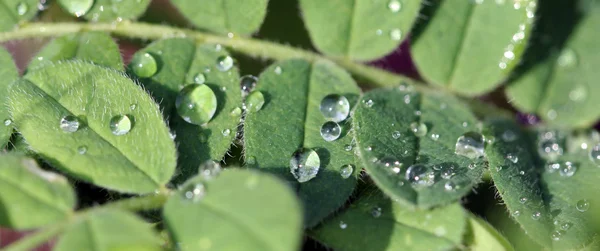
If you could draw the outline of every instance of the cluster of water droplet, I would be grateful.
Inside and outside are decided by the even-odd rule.
[[[510,64],[515,60],[517,48],[522,49],[520,48],[524,46],[526,29],[534,22],[535,15],[535,11],[537,7],[537,1],[515,1],[513,6],[515,10],[520,10],[523,6],[525,7],[526,21],[523,23],[519,24],[518,31],[513,35],[511,40],[505,49],[503,54],[498,65],[502,69],[507,69]],[[502,2],[497,4],[504,4],[504,0]]]
[[[342,132],[342,127],[338,124],[347,119],[349,115],[350,111],[350,106],[349,102],[347,98],[341,95],[335,94],[331,94],[324,97],[321,101],[319,109],[321,113],[327,121],[321,126],[320,133],[323,139],[327,141],[332,141],[336,140],[341,136]]]

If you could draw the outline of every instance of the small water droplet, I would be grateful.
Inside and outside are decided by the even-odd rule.
[[[368,100],[362,100],[362,104],[363,103],[365,107],[370,108],[374,105],[374,101],[370,99]]]
[[[551,131],[546,131],[544,132],[540,132],[538,136],[538,152],[540,156],[546,159],[551,160],[555,160],[563,154],[563,148],[560,143],[560,141],[558,137],[557,132]]]
[[[340,169],[340,176],[344,179],[345,179],[349,178],[352,174],[354,170],[354,169],[353,165],[348,164],[343,166]]]
[[[455,145],[455,153],[458,155],[464,156],[470,159],[476,159],[485,156],[484,149],[484,137],[480,133],[474,132],[467,132],[459,137]]]
[[[378,218],[380,217],[382,213],[382,209],[380,207],[376,207],[371,210],[371,214],[374,218]]]
[[[94,3],[94,0],[71,0],[69,1],[63,1],[64,5],[62,6],[65,10],[71,14],[75,15],[76,17],[80,17],[86,14],[92,7]]]
[[[243,110],[239,107],[237,107],[233,108],[230,112],[230,115],[233,116],[237,116],[241,115],[242,111]]]
[[[507,154],[505,158],[512,162],[512,163],[516,163],[514,164],[518,163],[519,158],[515,155],[511,153],[510,153],[508,154]]]
[[[328,120],[336,122],[340,122],[346,119],[350,112],[350,106],[349,102],[347,98],[343,96],[335,94],[330,94],[323,98],[320,104],[320,110],[324,117]]]
[[[508,142],[512,142],[516,140],[517,139],[517,135],[511,130],[507,130],[503,132],[502,137],[503,141]]]
[[[564,48],[557,60],[557,62],[560,67],[569,68],[576,66],[578,63],[578,59],[577,55],[575,51],[569,48]]]
[[[581,212],[585,212],[589,209],[590,205],[589,201],[585,199],[584,199],[577,201],[576,205],[576,209]]]
[[[421,164],[415,164],[407,168],[405,175],[405,179],[409,181],[413,186],[420,187],[424,187],[433,185],[435,181],[435,175],[433,171],[425,165]]]
[[[400,41],[402,38],[402,33],[400,29],[394,29],[390,31],[390,38],[395,41]]]
[[[329,122],[324,123],[321,128],[320,130],[320,134],[324,140],[329,142],[335,140],[339,138],[341,134],[341,128],[339,124],[335,122],[331,121],[327,121]]]
[[[531,218],[534,220],[539,220],[541,217],[541,213],[537,211],[535,212],[531,215]]]
[[[396,13],[400,11],[402,6],[400,2],[401,1],[395,0],[391,0],[388,4],[388,8],[391,12]]]
[[[403,99],[405,104],[410,104],[411,102],[411,96],[409,94],[405,94],[407,95],[404,95]]]
[[[217,58],[216,64],[216,68],[220,71],[224,72],[230,70],[234,65],[234,61],[232,57],[225,55]]]
[[[158,69],[156,60],[151,54],[147,53],[136,53],[133,58],[131,62],[132,70],[138,77],[143,78],[148,78],[153,76],[156,74]]]
[[[565,231],[571,228],[572,224],[567,222],[564,223],[560,226],[562,230],[566,230]]]
[[[349,144],[347,144],[344,146],[344,150],[347,151],[351,151],[353,148],[353,146]]]
[[[77,149],[77,151],[78,153],[83,155],[84,154],[87,152],[87,147],[85,146],[79,146]]]
[[[193,80],[195,84],[204,84],[206,81],[206,76],[202,73],[198,72],[200,73],[198,73],[194,76]]]
[[[198,125],[203,125],[209,122],[216,112],[217,106],[217,97],[209,86],[205,85],[190,84],[182,89],[177,96],[175,105],[178,113],[186,122]]]
[[[519,172],[520,175],[525,175],[525,171],[522,170],[520,171]]]
[[[256,165],[257,161],[256,163],[256,158],[253,156],[248,156],[250,157],[246,157],[245,160],[246,164],[252,166],[252,165]]]
[[[587,87],[586,85],[582,84],[575,84],[573,88],[569,93],[569,98],[571,101],[578,102],[582,102],[586,100],[588,92]]]
[[[401,137],[401,133],[398,131],[394,131],[392,134],[392,138],[395,139],[399,139]]]
[[[316,176],[319,171],[320,165],[320,159],[317,153],[313,150],[304,148],[305,149],[300,149],[293,153],[290,162],[290,171],[295,178],[300,182],[306,182],[312,179]]]
[[[373,147],[372,149],[372,146],[368,146],[364,149],[367,151],[372,151]]]
[[[132,111],[136,109],[137,107],[137,105],[135,104],[131,104],[130,106],[130,110],[132,110]]]
[[[600,167],[600,144],[596,144],[598,145],[593,146],[590,150],[589,156],[593,163]],[[5,120],[5,124],[6,126],[6,121],[11,121],[9,120]],[[10,126],[10,123],[9,124]]]
[[[65,132],[71,133],[75,132],[79,129],[80,123],[76,116],[70,115],[65,115],[67,116],[62,117],[59,124],[60,128],[61,129]]]
[[[282,68],[283,67],[277,66],[274,68],[274,73],[278,75],[282,74],[283,71]]]
[[[200,165],[198,169],[198,174],[202,176],[204,179],[208,180],[216,177],[222,170],[221,165],[217,162],[212,160],[208,160]]]
[[[412,122],[410,125],[411,131],[418,137],[422,137],[426,135],[428,130],[427,126],[423,123],[416,122]]]
[[[551,235],[552,240],[557,241],[559,241],[561,238],[564,232],[565,231],[558,230],[557,231],[553,231]]]
[[[231,130],[229,129],[226,129],[222,130],[222,135],[224,136],[228,136],[231,132]]]
[[[517,217],[520,216],[520,211],[518,210],[514,210],[516,211],[513,211],[512,215],[513,217]]]
[[[454,169],[453,166],[445,165],[440,165],[440,177],[444,179],[450,179],[456,174]]]
[[[459,187],[452,181],[447,181],[444,185],[444,187],[445,191],[454,191]]]
[[[346,229],[347,228],[347,224],[343,221],[340,221],[339,225],[340,229]]]
[[[5,119],[4,122],[5,127],[6,126],[10,126],[12,124],[12,120],[10,119]]]
[[[206,193],[206,189],[203,183],[196,183],[195,184],[191,184],[186,186],[183,190],[183,195],[185,199],[190,200],[194,202],[196,202],[200,201],[204,197]]]
[[[17,13],[19,16],[23,16],[24,15],[28,12],[29,8],[27,4],[24,2],[19,2],[16,7]]]
[[[564,163],[559,170],[559,172],[560,176],[565,177],[570,177],[574,175],[576,173],[577,169],[577,165],[571,162],[567,161],[568,162],[564,162]]]
[[[437,141],[439,139],[440,135],[438,134],[431,134],[431,138],[432,140]]]
[[[557,118],[557,114],[558,115],[556,110],[552,109],[551,109],[547,111],[547,115],[548,119],[553,120]]]
[[[128,115],[117,115],[113,117],[112,117],[109,124],[110,129],[113,134],[118,136],[126,134],[131,130],[132,126],[132,122]]]
[[[521,197],[519,200],[520,203],[523,204],[527,202],[529,200],[525,197]]]
[[[548,163],[546,166],[546,171],[549,173],[553,173],[561,169],[561,164],[556,162],[552,163]]]
[[[253,91],[256,86],[258,82],[258,78],[252,75],[247,75],[240,78],[240,85],[243,98],[244,97],[251,93]]]
[[[252,92],[246,97],[245,104],[246,110],[250,112],[257,112],[261,110],[265,102],[264,96],[262,92],[261,92],[257,90]]]
[[[396,174],[400,173],[402,165],[403,165],[400,161],[395,158],[391,157],[387,156],[389,157],[384,157],[380,160],[378,160],[379,164],[385,168],[385,169],[394,174]]]

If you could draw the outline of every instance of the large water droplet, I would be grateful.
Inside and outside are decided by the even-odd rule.
[[[211,179],[216,177],[220,173],[222,169],[220,164],[219,163],[212,160],[208,160],[199,166],[198,173],[200,175],[205,179]]]
[[[190,200],[194,202],[198,202],[199,201],[204,197],[206,193],[206,189],[203,183],[197,183],[195,184],[191,184],[186,186],[183,190],[183,197],[188,200]]]
[[[433,171],[425,165],[419,164],[415,164],[407,168],[405,176],[405,179],[409,181],[413,185],[417,187],[424,187],[433,185],[435,181],[435,175]]]
[[[109,124],[111,132],[115,135],[119,136],[122,135],[126,134],[131,130],[132,126],[132,122],[128,115],[117,115],[113,117],[112,117]]]
[[[567,48],[563,49],[563,50],[558,58],[557,62],[560,67],[563,67],[568,68],[576,66],[578,63],[577,55],[575,51],[571,49]]]
[[[217,58],[216,64],[216,68],[220,71],[227,71],[231,69],[234,65],[234,61],[232,57],[228,56],[221,56]]]
[[[28,5],[24,2],[21,2],[17,4],[16,9],[18,15],[21,16],[25,15],[28,11],[29,9]]]
[[[342,166],[340,170],[340,174],[343,179],[345,179],[349,178],[352,174],[354,170],[354,167],[352,165],[348,164],[343,166]]]
[[[559,171],[560,176],[566,177],[570,177],[574,175],[576,173],[577,169],[577,165],[571,162],[567,162],[569,161],[565,162],[564,163],[560,168]]]
[[[90,10],[94,3],[94,0],[71,0],[67,1],[61,1],[62,4],[64,9],[71,14],[76,15],[74,16],[80,17],[84,15]]]
[[[402,6],[400,2],[401,1],[395,0],[391,0],[388,4],[388,8],[391,12],[396,13],[400,11]]]
[[[240,85],[243,98],[244,97],[251,93],[253,91],[257,84],[258,80],[258,78],[252,75],[245,75],[247,76],[242,76],[240,79]]]
[[[194,77],[193,81],[194,81],[195,84],[204,84],[206,81],[206,76],[202,73],[197,73]]]
[[[581,212],[585,212],[589,209],[590,205],[589,201],[585,199],[584,199],[577,201],[576,205],[576,209]]]
[[[135,74],[139,77],[143,78],[147,78],[151,77],[156,74],[157,70],[158,70],[157,63],[155,59],[151,54],[147,53],[136,53],[133,58],[131,62],[132,69]]]
[[[210,87],[206,85],[191,84],[183,88],[179,93],[176,99],[176,108],[179,115],[188,123],[199,125],[203,125],[209,122],[215,114],[217,106],[217,100],[216,96]]]
[[[592,162],[598,166],[600,166],[600,144],[596,144],[598,145],[593,146],[590,151],[589,156]]]
[[[76,116],[68,115],[63,117],[62,117],[60,121],[60,127],[64,132],[68,132],[70,133],[75,132],[79,129],[80,123]]]
[[[340,122],[346,119],[350,112],[350,106],[349,102],[347,98],[341,95],[334,94],[330,94],[323,98],[320,104],[320,110],[323,115],[325,119],[330,120],[336,122]]]
[[[330,120],[322,125],[321,130],[320,128],[320,133],[323,139],[328,142],[333,141],[339,138],[341,134],[341,128],[339,124]]]
[[[411,131],[418,137],[422,137],[426,135],[428,130],[427,126],[423,123],[416,122],[412,122],[410,125]]]
[[[265,101],[263,93],[257,90],[252,92],[246,97],[245,104],[246,110],[250,112],[257,112],[262,109],[263,105],[264,105]]]
[[[484,137],[480,133],[474,132],[467,132],[458,138],[455,147],[455,154],[467,157],[471,159],[476,159],[484,156]]]
[[[318,155],[314,150],[308,149],[301,149],[293,153],[290,162],[290,171],[296,179],[300,182],[306,182],[312,179],[316,176],[319,171],[320,165],[320,159]]]

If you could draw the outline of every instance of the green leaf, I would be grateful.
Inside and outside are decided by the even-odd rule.
[[[533,23],[537,0],[513,1],[467,1],[435,0],[423,9],[424,21],[415,30],[411,45],[413,58],[421,74],[427,81],[439,86],[443,86],[457,93],[473,96],[489,92],[501,83],[508,75],[518,62],[525,48],[525,43],[528,38]]]
[[[74,16],[81,17],[96,22],[119,21],[132,19],[136,19],[145,12],[151,0],[127,0],[123,1],[107,0],[58,0],[58,2],[64,10]]]
[[[299,246],[302,233],[300,206],[291,190],[277,178],[254,171],[231,168],[224,171],[215,179],[206,179],[201,176],[189,180],[176,195],[169,198],[163,212],[167,227],[180,250],[270,250],[274,251],[285,250],[296,250]],[[265,199],[269,201],[266,206]]]
[[[362,102],[355,111],[353,119],[356,137],[356,146],[361,160],[367,172],[374,181],[388,196],[408,206],[424,208],[451,203],[470,192],[473,186],[480,182],[482,175],[483,160],[479,159],[473,160],[455,153],[455,146],[459,137],[468,132],[478,132],[478,121],[462,102],[453,97],[440,94],[423,94],[396,89],[377,89],[367,93],[362,97]],[[407,170],[414,164],[424,165],[430,178],[432,171],[435,176],[433,183],[417,185],[406,179]],[[426,127],[414,133],[412,127],[419,124]]]
[[[268,0],[246,0],[242,1],[236,0],[172,0],[173,5],[180,11],[182,15],[196,27],[221,34],[233,33],[235,35],[247,35],[257,31],[260,27],[266,15]]]
[[[309,235],[330,248],[337,250],[355,251],[372,250],[382,251],[389,250],[449,250],[460,247],[463,235],[466,229],[466,216],[460,204],[453,204],[427,211],[413,211],[394,202],[378,192],[370,194],[365,194],[347,209],[334,217],[329,219],[315,229],[310,231]]]
[[[73,34],[56,38],[47,44],[33,59],[27,68],[32,69],[43,66],[49,62],[57,62],[63,60],[77,59],[94,63],[103,66],[109,67],[118,70],[123,70],[123,63],[118,46],[108,34],[100,32],[86,32]]]
[[[241,113],[231,113],[236,108],[241,109],[242,101],[239,83],[239,74],[236,66],[226,72],[216,69],[217,61],[220,57],[229,56],[228,52],[218,46],[205,44],[196,46],[193,41],[188,39],[167,39],[155,42],[136,53],[133,57],[148,53],[158,60],[158,70],[152,77],[139,79],[160,104],[165,114],[171,118],[171,126],[175,132],[179,155],[178,161],[180,174],[176,179],[182,182],[196,173],[199,165],[209,160],[221,160],[229,149],[236,135],[237,127],[241,117]],[[204,126],[198,126],[184,121],[174,108],[176,99],[179,92],[185,85],[195,83],[199,73],[205,80],[205,84],[211,88],[217,98],[217,110],[211,121]],[[224,130],[230,130],[225,136]]]
[[[0,31],[8,31],[14,29],[18,24],[31,19],[35,17],[37,13],[39,0],[0,0]]]
[[[600,64],[600,51],[596,47],[597,38],[596,34],[597,28],[600,24],[600,2],[589,2],[594,4],[583,6],[583,1],[542,1],[540,5],[541,17],[535,30],[536,41],[526,55],[525,64],[519,69],[519,73],[516,78],[506,89],[507,95],[514,105],[522,111],[539,114],[548,123],[567,128],[582,128],[592,126],[600,117],[600,112],[597,108],[594,97],[600,93],[600,86],[595,84],[600,74],[595,68],[589,66]]]
[[[482,219],[474,215],[472,215],[468,218],[467,235],[465,238],[465,243],[469,248],[469,250],[478,251],[478,250],[485,251],[510,251],[514,250],[510,242],[488,223]]]
[[[4,49],[5,48],[0,47],[0,98],[5,104],[7,98],[8,92],[8,88],[11,83],[19,77],[19,73],[17,68],[10,53]],[[12,120],[10,120],[10,115],[8,109],[4,106],[0,106],[0,120],[3,124],[0,124],[0,147],[4,148],[9,141],[10,138],[13,131]]]
[[[537,154],[536,146],[532,143],[536,138],[522,131],[512,122],[499,120],[489,122],[489,133],[498,139],[495,143],[485,149],[490,165],[490,172],[499,193],[514,219],[519,223],[534,240],[543,245],[559,250],[578,248],[588,245],[599,230],[600,222],[600,214],[592,207],[600,205],[600,200],[594,193],[598,190],[597,179],[600,174],[600,170],[588,157],[589,152],[573,149],[561,156],[555,161],[544,161]],[[559,164],[561,169],[566,167],[566,161],[573,163],[577,171],[570,177],[557,170],[549,168],[553,164]],[[590,205],[590,209],[580,211],[576,206],[585,200]],[[506,137],[507,133],[517,135],[513,141]],[[560,240],[551,240],[558,236]]]
[[[0,167],[0,225],[2,226],[20,230],[40,227],[54,223],[65,219],[71,215],[75,206],[76,201],[74,192],[70,185],[64,177],[58,174],[45,171],[39,168],[35,161],[20,154],[9,153],[0,155],[1,164]]]
[[[325,217],[344,204],[356,185],[356,177],[360,170],[356,165],[352,176],[346,179],[341,177],[340,171],[344,165],[354,165],[355,161],[353,152],[344,149],[352,143],[352,135],[349,135],[350,125],[348,121],[341,123],[343,128],[340,138],[329,143],[320,136],[320,128],[327,121],[319,109],[323,97],[332,94],[344,95],[353,105],[361,92],[349,74],[337,66],[327,61],[318,61],[312,64],[302,60],[288,60],[271,65],[260,76],[256,91],[262,92],[265,97],[265,104],[259,112],[248,112],[244,127],[245,162],[250,166],[274,173],[289,181],[291,186],[297,191],[304,204],[305,214],[305,225],[309,227],[315,225]],[[290,172],[290,160],[295,152],[303,147],[316,151],[320,159],[320,170],[314,179],[300,184]]]
[[[55,166],[85,181],[104,187],[125,192],[143,193],[152,192],[166,183],[172,176],[175,166],[175,147],[157,106],[148,95],[120,72],[110,69],[77,61],[58,63],[29,72],[24,78],[12,85],[9,91],[9,105],[16,128],[24,137],[32,149]],[[79,127],[74,133],[60,128],[61,119],[71,115],[70,120],[78,119]],[[115,127],[111,126],[120,115],[126,115],[132,123],[131,131],[124,130],[127,123],[121,123]]]
[[[307,28],[314,45],[322,52],[332,56],[349,58],[363,61],[377,59],[393,51],[407,37],[413,24],[417,17],[422,1],[414,0],[339,0],[333,1],[311,0],[300,0],[300,5]]]
[[[115,210],[102,209],[93,211],[75,219],[75,223],[68,227],[66,231],[60,237],[53,250],[58,251],[84,250],[105,251],[126,251],[130,250],[135,251],[159,251],[163,250],[161,240],[153,230],[150,224],[127,212]]]

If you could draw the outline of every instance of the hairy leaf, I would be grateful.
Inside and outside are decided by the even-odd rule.
[[[237,127],[242,114],[233,112],[236,108],[241,109],[242,101],[239,83],[239,74],[236,66],[227,71],[221,71],[216,68],[218,59],[230,55],[219,46],[205,44],[196,46],[192,40],[186,39],[167,39],[158,41],[137,52],[134,57],[148,53],[158,60],[158,70],[151,78],[142,78],[141,81],[160,104],[166,116],[170,117],[171,125],[175,132],[179,155],[178,161],[180,174],[177,176],[177,180],[182,181],[196,174],[199,165],[209,160],[221,160],[229,148],[236,135]],[[178,93],[184,86],[198,82],[197,77],[205,79],[203,84],[209,86],[217,97],[217,110],[213,118],[204,127],[188,123],[179,116],[175,108],[175,103]]]
[[[354,153],[344,149],[352,143],[352,135],[348,134],[351,124],[347,121],[341,123],[343,129],[340,138],[329,142],[324,140],[320,134],[321,126],[327,121],[321,112],[319,107],[323,98],[331,94],[344,95],[352,104],[357,100],[360,90],[348,73],[330,62],[318,61],[312,64],[302,60],[291,60],[280,62],[270,66],[260,76],[256,91],[262,92],[265,97],[265,103],[261,111],[248,113],[245,122],[244,134],[245,158],[248,165],[276,174],[290,182],[304,203],[306,226],[313,226],[343,204],[352,192],[356,184],[356,177],[360,170],[355,165],[352,177],[345,179],[339,173],[345,165],[354,165]],[[318,154],[320,161],[320,169],[315,177],[307,182],[301,183],[296,180],[290,171],[290,161],[294,152],[303,148],[312,149]]]
[[[365,250],[381,251],[388,250],[451,250],[460,246],[466,226],[466,216],[460,204],[453,204],[427,211],[413,211],[397,203],[393,202],[378,192],[370,194],[365,194],[347,209],[334,217],[327,220],[315,229],[310,231],[309,235],[325,245],[336,250],[358,251]]]
[[[466,244],[469,248],[469,250],[478,251],[510,251],[514,250],[510,242],[488,223],[484,220],[472,214],[468,219],[467,233],[465,239]]]
[[[300,206],[291,190],[279,180],[272,176],[254,171],[231,168],[226,170],[214,179],[206,179],[201,176],[193,178],[183,185],[179,192],[168,200],[164,210],[165,221],[174,241],[178,244],[179,250],[270,250],[274,251],[283,250],[294,250],[298,248],[301,236],[301,211]],[[270,200],[268,204],[264,203],[266,199]]]
[[[593,2],[589,5],[583,5],[583,1],[541,1],[541,16],[534,34],[536,38],[532,47],[526,54],[525,63],[519,70],[516,78],[506,90],[507,95],[516,107],[526,112],[537,113],[549,123],[568,128],[579,127],[586,127],[594,124],[600,116],[600,112],[593,97],[600,93],[600,86],[594,83],[600,78],[600,73],[593,65],[600,64],[600,52],[597,48],[597,39],[596,34],[597,28],[600,23],[600,2]]]
[[[464,156],[455,154],[455,147],[460,136],[468,132],[478,132],[478,122],[465,105],[453,97],[439,94],[423,94],[396,89],[377,89],[365,94],[354,115],[353,120],[356,136],[356,148],[367,172],[379,187],[390,197],[406,205],[423,208],[446,204],[456,201],[469,192],[481,180],[483,163],[481,159],[473,160]],[[412,173],[407,170],[415,164],[423,165],[420,174],[430,177],[428,183],[424,178],[414,182],[407,177]],[[436,176],[431,180],[432,174]]]
[[[34,160],[27,158],[20,154],[9,153],[0,155],[1,164],[0,167],[0,225],[16,229],[29,229],[43,226],[63,220],[71,215],[76,202],[74,191],[63,176],[40,169]]]
[[[173,0],[171,1],[184,17],[190,21],[195,26],[199,28],[222,34],[232,33],[235,35],[247,35],[257,31],[260,27],[266,15],[268,0],[246,0],[242,1],[236,0]]]
[[[33,59],[27,68],[32,69],[43,66],[49,62],[57,62],[63,60],[77,59],[112,68],[118,70],[123,70],[123,63],[118,46],[108,34],[100,32],[86,32],[82,33],[72,34],[56,38],[46,45]]]
[[[338,57],[346,57],[358,60],[371,60],[379,58],[393,51],[407,37],[420,9],[421,1],[415,0],[333,0],[329,1],[315,0],[301,0],[300,5],[308,31],[314,44],[318,49],[326,54]]]
[[[132,19],[136,19],[144,13],[150,2],[150,0],[120,0],[122,1],[114,0],[58,0],[58,2],[64,10],[74,16],[81,17],[95,22],[118,21]]]
[[[153,230],[150,224],[127,212],[115,210],[97,210],[82,216],[78,216],[75,223],[67,228],[67,229],[60,237],[53,250],[60,251],[83,250],[106,251],[123,251],[127,250],[138,251],[158,251],[163,250],[161,246],[161,240]]]
[[[38,6],[39,0],[0,0],[0,31],[6,31],[14,29],[16,25],[20,23],[31,19],[36,16],[38,10]]]
[[[14,62],[11,54],[2,47],[0,47],[0,100],[4,103],[6,103],[8,93],[8,89],[9,85],[19,77],[19,73],[17,67]],[[8,109],[4,106],[0,106],[0,120],[3,124],[0,124],[0,147],[4,147],[8,142],[10,138],[13,131],[12,120],[10,120],[10,115]]]
[[[153,191],[166,183],[172,176],[175,166],[175,148],[158,108],[151,98],[140,88],[118,71],[77,61],[59,63],[31,71],[21,80],[12,85],[9,91],[9,106],[16,128],[24,137],[32,149],[54,165],[85,181],[104,187],[125,192],[145,193]],[[60,127],[62,118],[72,121],[76,121],[80,124],[73,133]],[[128,132],[124,121],[117,127],[112,126],[120,115],[126,115],[132,124]],[[72,132],[73,126],[69,126]]]
[[[600,204],[600,200],[595,194],[600,169],[588,157],[589,152],[580,150],[566,153],[554,161],[544,161],[537,154],[535,138],[522,131],[512,122],[498,120],[489,123],[489,133],[498,139],[495,143],[485,149],[490,163],[490,172],[501,197],[514,218],[534,240],[545,246],[552,247],[557,250],[563,250],[582,247],[588,245],[592,240],[600,225],[600,214],[592,207]],[[575,168],[572,174],[567,174],[573,169],[565,169],[569,164]],[[585,203],[590,207],[584,209]],[[516,137],[505,137],[512,134]]]
[[[490,91],[503,81],[518,62],[522,54],[533,23],[537,0],[511,1],[468,1],[434,0],[423,11],[424,21],[417,26],[411,46],[413,57],[423,77],[433,84],[446,87],[457,93],[474,96]]]

